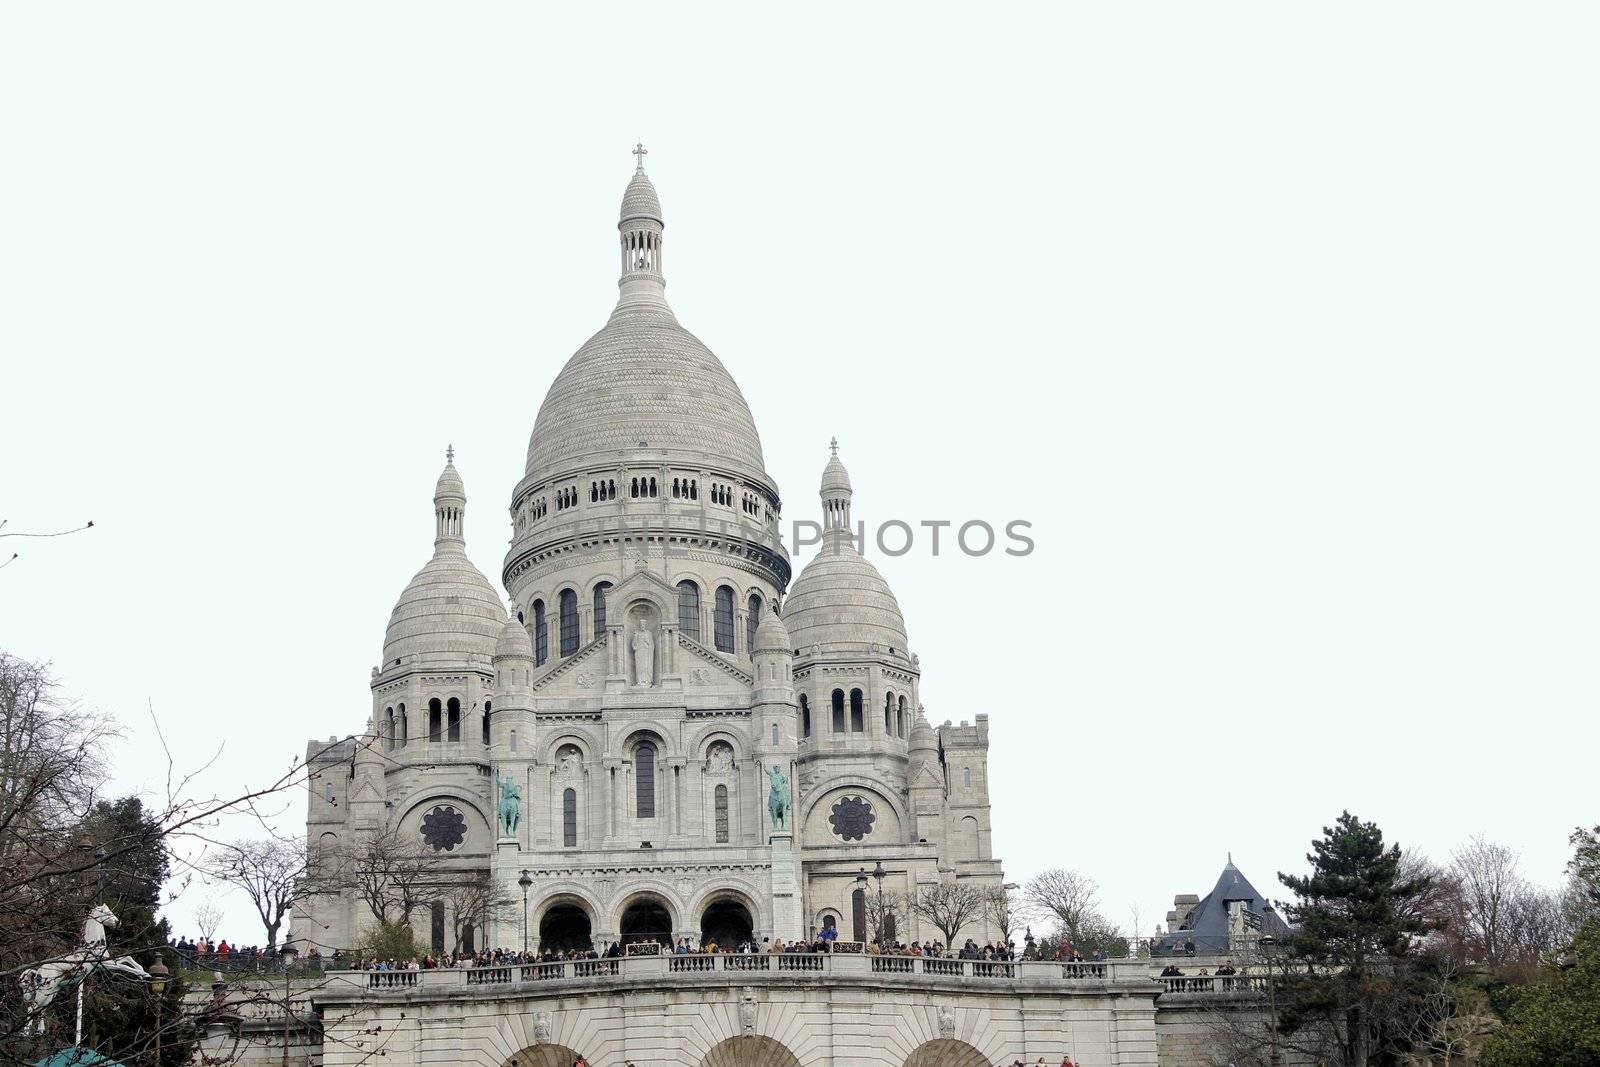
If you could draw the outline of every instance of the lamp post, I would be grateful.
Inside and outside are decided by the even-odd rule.
[[[528,951],[528,891],[533,882],[527,869],[523,869],[517,882],[521,888],[523,900],[522,931],[523,953],[525,958]]]
[[[149,985],[155,1000],[155,1030],[154,1041],[155,1063],[160,1066],[162,1058],[162,1003],[170,972],[159,956],[149,970]]]
[[[1268,975],[1270,1034],[1270,1042],[1269,1063],[1276,1067],[1281,1061],[1278,1043],[1278,1022],[1276,1010],[1275,983],[1273,965],[1277,956],[1278,940],[1269,934],[1261,937],[1258,941],[1258,949],[1267,963]]]
[[[880,859],[876,864],[872,876],[876,882],[878,899],[877,918],[877,940],[881,951],[886,948],[884,941],[884,931],[885,919],[883,889],[883,882],[887,873]]]
[[[863,917],[865,920],[865,908],[866,892],[869,882],[869,877],[864,867],[860,867],[855,880],[857,890],[861,893]],[[863,930],[861,935],[865,936],[865,930]],[[854,914],[852,918],[854,923]]]

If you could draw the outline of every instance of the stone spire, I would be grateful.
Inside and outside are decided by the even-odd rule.
[[[662,263],[662,237],[664,226],[659,196],[644,169],[644,157],[648,150],[640,143],[632,150],[638,161],[635,171],[624,193],[618,225],[621,251],[620,306],[636,303],[665,305]]]
[[[453,463],[453,446],[448,446],[446,464],[437,482],[433,499],[436,519],[435,556],[445,553],[464,553],[464,513],[466,502],[464,484]]]

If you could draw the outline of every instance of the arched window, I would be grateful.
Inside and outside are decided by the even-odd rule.
[[[773,723],[771,729],[771,743],[775,746],[780,743],[780,731],[778,723]]]
[[[861,689],[852,689],[850,696],[850,727],[852,732],[864,732],[864,725],[863,695]]]
[[[657,481],[653,476],[648,481],[649,495],[650,498],[655,498],[658,496]]]
[[[403,747],[406,743],[408,734],[408,730],[405,705],[402,703],[397,706],[398,744]]]
[[[841,734],[845,732],[844,692],[840,689],[835,689],[832,693],[832,733]]]
[[[852,906],[852,915],[853,939],[861,942],[867,941],[867,921],[865,891],[859,888],[853,890],[851,898]]]
[[[385,714],[384,735],[385,747],[392,749],[395,744],[395,720],[393,707],[387,707]]]
[[[697,585],[691,581],[685,580],[678,583],[678,622],[680,633],[698,642],[702,640],[700,625],[700,597]]]
[[[567,656],[574,654],[579,648],[579,624],[576,592],[570,588],[561,592],[559,598],[560,640],[560,655]]]
[[[518,751],[517,734],[514,729],[509,732],[509,748],[512,753]]]
[[[639,479],[635,477],[631,480],[630,489],[630,498],[638,499],[639,493]]]
[[[533,632],[536,665],[542,665],[546,662],[548,653],[548,628],[544,602],[540,600],[535,600],[532,605],[532,609],[534,620],[534,634]]]
[[[655,799],[656,745],[648,740],[642,740],[636,746],[634,752],[634,767],[636,786],[636,814],[639,819],[655,818]]]
[[[482,718],[482,745],[486,748],[490,747],[491,743],[491,728],[492,702],[486,700],[484,703],[484,710]]]
[[[717,843],[729,843],[729,823],[728,790],[726,785],[718,784],[715,789],[714,799],[715,819],[715,839]]]
[[[719,586],[715,595],[714,634],[716,651],[732,652],[734,648],[734,592],[729,586]]]
[[[448,734],[448,740],[452,742],[459,742],[461,738],[461,707],[459,699],[452,697],[447,704]]]
[[[433,742],[439,742],[442,738],[442,706],[439,698],[433,698],[429,700],[428,711],[428,741]]]
[[[902,694],[899,698],[898,705],[899,735],[902,739],[907,737],[909,716],[906,696]]]
[[[887,736],[895,736],[894,715],[894,694],[891,692],[886,694],[886,700],[884,712],[884,731]]]
[[[607,624],[606,595],[613,583],[603,581],[596,584],[593,591],[593,637],[597,639],[605,633]]]
[[[577,795],[575,789],[568,788],[563,791],[562,804],[562,821],[563,847],[577,847]]]
[[[801,694],[799,700],[800,705],[801,733],[802,738],[809,738],[811,735],[811,713],[809,708],[808,699],[805,694]]]
[[[748,610],[746,627],[747,637],[746,650],[747,654],[753,655],[756,639],[756,635],[762,608],[762,599],[759,594],[751,593],[747,603]]]

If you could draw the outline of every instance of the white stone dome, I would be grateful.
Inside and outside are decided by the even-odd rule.
[[[682,454],[687,460],[721,465],[765,482],[763,451],[753,417],[739,388],[715,354],[679,324],[665,305],[620,304],[606,325],[572,356],[553,382],[540,408],[530,440],[526,468],[527,477],[540,480],[594,463],[619,460],[625,454],[642,450]]]
[[[411,580],[395,604],[385,635],[382,671],[402,665],[488,661],[493,657],[507,614],[495,589],[464,554],[465,486],[453,462],[453,448],[447,450],[447,462],[437,482],[434,495],[435,535],[433,556]]]
[[[651,463],[662,461],[718,467],[766,484],[763,454],[755,422],[740,389],[718,358],[697,338],[679,324],[663,294],[661,205],[651,182],[642,170],[642,161],[624,193],[619,224],[624,255],[619,300],[607,323],[568,360],[545,395],[530,438],[525,473],[534,483],[598,465],[610,465],[647,451]]]
[[[789,633],[778,613],[772,609],[770,605],[762,605],[761,617],[755,632],[752,652],[782,651],[788,653],[793,651],[793,644]]]
[[[531,638],[525,625],[513,614],[508,616],[503,624],[496,646],[495,653],[496,659],[505,658],[519,658],[534,660],[534,650]]]
[[[641,167],[636,172],[626,188],[620,211],[620,217],[622,221],[641,218],[652,219],[658,222],[662,221],[662,211],[660,201],[652,182]]]
[[[784,605],[785,622],[794,646],[803,655],[814,649],[865,650],[875,643],[883,652],[892,649],[900,655],[909,655],[905,623],[894,594],[878,570],[841,537],[828,537],[794,583]]]
[[[505,610],[495,589],[462,552],[442,551],[429,560],[405,588],[392,611],[384,641],[384,669],[396,666],[396,659],[408,663],[419,663],[478,660],[487,663],[494,656],[505,619]]]

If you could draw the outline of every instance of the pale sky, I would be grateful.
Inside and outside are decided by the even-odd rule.
[[[681,321],[716,351],[748,397],[789,519],[813,517],[829,437],[838,435],[860,518],[1033,523],[1033,555],[877,557],[903,608],[933,723],[991,715],[994,843],[1011,881],[1055,865],[1092,873],[1111,919],[1153,927],[1178,892],[1208,892],[1228,853],[1266,891],[1344,807],[1437,857],[1478,831],[1521,849],[1529,877],[1556,883],[1574,824],[1594,824],[1600,528],[1597,339],[1599,8],[1455,3],[1400,4],[805,5],[5,4],[0,14],[0,532],[59,529],[93,517],[94,531],[54,541],[0,539],[0,647],[53,661],[68,690],[125,721],[117,787],[158,790],[164,772],[145,708],[152,701],[182,767],[223,749],[206,782],[223,792],[275,775],[313,738],[361,730],[389,609],[432,548],[431,488],[450,442],[468,490],[468,553],[498,587],[511,494],[545,388],[615,301],[615,212],[641,137],[666,214],[668,293]],[[260,928],[235,899],[222,934],[251,941]],[[171,910],[180,932],[205,891],[190,890]]]

